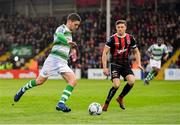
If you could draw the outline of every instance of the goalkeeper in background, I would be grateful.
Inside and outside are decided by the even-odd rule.
[[[160,71],[161,65],[161,60],[163,56],[163,60],[166,61],[168,57],[168,53],[167,46],[164,44],[162,43],[164,43],[163,38],[159,37],[158,39],[157,37],[157,43],[154,44],[149,47],[148,52],[147,50],[149,57],[150,55],[150,65],[151,69],[150,71],[144,80],[144,84],[147,85],[148,85],[150,80],[154,79],[154,78],[158,73],[159,69]]]
[[[66,80],[67,84],[66,88],[64,90],[58,103],[56,107],[56,110],[60,110],[64,112],[70,112],[71,110],[70,108],[65,105],[65,103],[69,98],[74,88],[77,83],[75,74],[74,73],[67,64],[68,63],[67,61],[69,57],[69,53],[71,48],[77,46],[77,44],[76,43],[72,41],[72,33],[77,30],[79,26],[81,21],[81,17],[76,13],[72,13],[68,15],[66,25],[64,24],[58,27],[55,32],[54,35],[54,41],[52,49],[49,55],[45,61],[41,71],[39,75],[35,80],[31,80],[27,83],[18,91],[14,97],[14,101],[17,102],[26,91],[36,86],[42,85],[48,78],[50,76],[61,74],[64,79]]]

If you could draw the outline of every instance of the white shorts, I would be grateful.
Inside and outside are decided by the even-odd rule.
[[[40,76],[44,77],[48,78],[46,77],[52,76],[56,76],[64,72],[73,72],[67,64],[67,61],[66,61],[62,59],[60,59],[51,55],[50,55],[45,61],[43,65],[42,70],[40,72]]]
[[[159,69],[161,68],[161,60],[157,61],[157,60],[150,59],[150,67],[155,67]]]

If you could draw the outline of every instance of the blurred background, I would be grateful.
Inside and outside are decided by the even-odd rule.
[[[101,69],[102,67],[101,57],[103,48],[106,42],[107,37],[115,33],[115,21],[119,19],[125,19],[128,24],[128,28],[127,32],[134,35],[141,53],[142,63],[147,73],[149,70],[149,58],[146,53],[148,47],[156,42],[157,35],[164,38],[164,44],[168,45],[169,57],[168,61],[164,62],[162,67],[156,79],[179,79],[180,71],[180,7],[180,0],[0,0],[0,78],[27,78],[36,77],[51,49],[51,45],[53,41],[53,34],[57,27],[63,23],[65,23],[67,15],[72,12],[78,12],[82,18],[82,23],[76,34],[73,34],[73,39],[78,45],[77,49],[73,49],[71,52],[71,56],[69,61],[72,68],[77,69],[80,78],[89,78],[88,73],[94,72],[89,69]],[[129,57],[133,69],[137,70],[136,60],[131,54]],[[99,75],[104,78],[100,72],[97,74],[92,74],[94,78]],[[139,71],[139,79],[143,79],[143,74]],[[21,76],[16,76],[21,72]]]

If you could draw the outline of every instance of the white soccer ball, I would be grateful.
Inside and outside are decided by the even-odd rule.
[[[88,108],[88,111],[90,115],[100,115],[102,112],[102,108],[100,104],[96,102],[94,102],[90,104]]]

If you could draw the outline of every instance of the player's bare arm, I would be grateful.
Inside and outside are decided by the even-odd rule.
[[[102,57],[103,71],[104,75],[108,76],[109,74],[109,69],[107,68],[107,64],[108,54],[110,50],[110,47],[106,45],[105,45],[102,56]]]
[[[140,53],[138,48],[136,47],[133,51],[138,64],[138,67],[142,70],[144,71],[144,69],[141,64],[141,58]]]
[[[146,53],[150,58],[153,58],[153,56],[152,52],[148,50]]]
[[[163,58],[164,61],[167,61],[169,54],[167,52]]]

